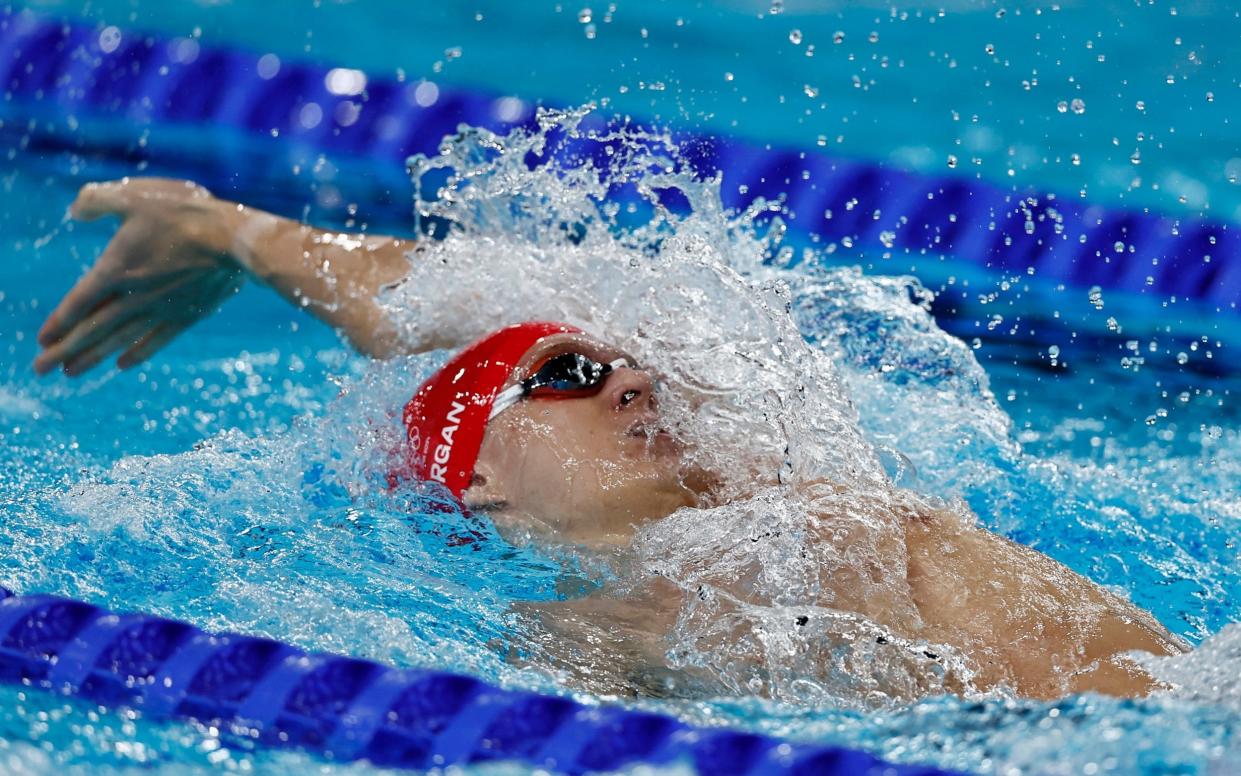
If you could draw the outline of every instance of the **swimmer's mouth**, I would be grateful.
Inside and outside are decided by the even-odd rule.
[[[677,441],[668,429],[651,420],[640,420],[630,426],[626,436],[642,440],[649,443],[656,443],[662,445],[676,445]]]

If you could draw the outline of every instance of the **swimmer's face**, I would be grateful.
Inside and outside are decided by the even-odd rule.
[[[475,481],[464,494],[466,504],[492,512],[501,530],[522,526],[575,543],[602,544],[626,541],[637,524],[664,516],[696,500],[682,473],[682,446],[666,431],[662,430],[651,374],[639,368],[620,367],[607,376],[597,395],[573,398],[526,398],[502,412],[488,424],[475,470]],[[623,357],[633,364],[637,362],[624,352],[581,334],[556,334],[539,341],[524,357],[505,387],[519,383],[555,354],[576,352],[604,364]]]

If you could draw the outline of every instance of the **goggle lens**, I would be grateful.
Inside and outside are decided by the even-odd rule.
[[[507,408],[526,397],[555,398],[574,398],[595,395],[601,390],[607,376],[617,368],[630,365],[627,359],[621,358],[605,364],[600,363],[582,354],[570,352],[556,355],[540,365],[530,377],[498,394],[494,400],[490,418],[494,417]]]
[[[559,393],[580,394],[599,391],[604,379],[612,370],[612,365],[601,364],[583,355],[575,353],[564,353],[551,358],[523,383],[529,395],[533,396]]]

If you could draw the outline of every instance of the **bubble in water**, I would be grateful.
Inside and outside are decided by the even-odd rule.
[[[578,22],[584,25],[592,23],[593,16],[592,9],[588,7],[584,7],[579,11],[577,16]]]
[[[837,31],[833,33],[832,39],[834,44],[839,44],[843,43],[846,34],[842,31]]]
[[[953,154],[949,154],[947,158],[947,166],[950,168],[954,168],[957,166],[958,162],[957,156]]]
[[[789,41],[795,45],[800,45],[803,39],[802,32],[798,29],[792,29],[788,35]]]
[[[1079,115],[1085,113],[1085,102],[1080,98],[1074,98],[1069,105],[1072,112]]]

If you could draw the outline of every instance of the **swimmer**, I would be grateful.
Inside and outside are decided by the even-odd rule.
[[[662,427],[653,376],[629,354],[569,325],[552,322],[517,322],[464,348],[418,390],[403,412],[410,439],[408,462],[396,475],[440,482],[470,510],[488,515],[503,535],[528,535],[594,549],[622,548],[652,522],[685,518],[713,503],[714,476],[686,465],[683,445]],[[70,290],[41,327],[35,371],[80,375],[116,352],[122,369],[140,363],[223,302],[248,279],[257,280],[340,331],[363,354],[383,358],[461,344],[447,331],[420,331],[415,342],[400,336],[375,299],[378,292],[406,276],[414,241],[320,230],[218,198],[189,181],[127,179],[83,187],[70,212],[78,219],[120,216],[121,226],[92,268]],[[958,691],[1004,691],[1047,700],[1087,691],[1119,696],[1144,696],[1159,686],[1127,653],[1177,654],[1188,648],[1149,614],[1033,549],[1016,544],[893,487],[891,504],[868,514],[879,527],[885,562],[856,575],[823,575],[823,606],[859,614],[901,641],[955,646],[970,665],[969,681],[948,676],[941,687]],[[691,592],[658,574],[624,589],[537,607],[567,672],[586,662],[615,669],[609,677],[578,675],[592,689],[623,691],[636,675],[674,673],[668,663],[668,639]],[[840,527],[859,507],[846,482],[803,485],[808,506],[804,529],[811,542],[842,544],[850,534]],[[706,583],[741,606],[764,603],[748,579],[706,576]],[[864,577],[890,575],[895,568],[901,577],[874,584]],[[790,627],[810,627],[809,615],[797,617]]]

